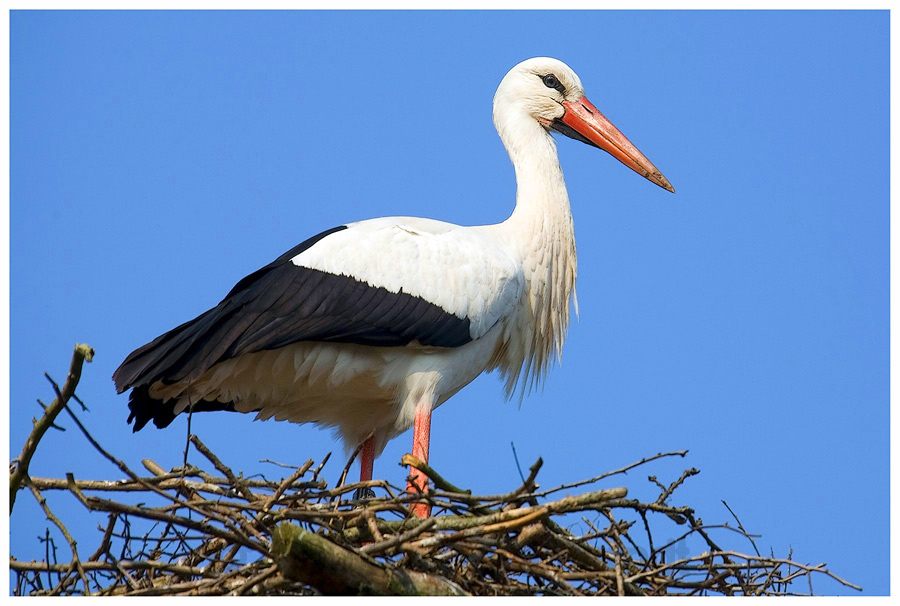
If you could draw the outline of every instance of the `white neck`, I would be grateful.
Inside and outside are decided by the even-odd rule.
[[[506,120],[498,121],[497,128],[515,169],[517,188],[517,196],[516,207],[510,220],[515,222],[532,221],[539,221],[549,214],[570,215],[569,203],[562,172],[558,160],[556,145],[551,135],[531,117],[512,113]]]
[[[545,375],[553,350],[560,354],[569,321],[569,299],[573,298],[577,268],[573,222],[568,197],[553,138],[536,120],[522,112],[510,111],[494,117],[497,129],[514,165],[517,182],[517,198],[515,210],[509,218],[499,226],[521,256],[526,282],[526,290],[516,327],[511,327],[507,360],[500,365],[506,378],[508,395],[514,390],[520,378],[524,378],[522,393]]]

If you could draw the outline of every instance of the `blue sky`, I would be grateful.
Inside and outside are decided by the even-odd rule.
[[[110,374],[131,350],[213,306],[244,276],[311,235],[344,222],[385,215],[416,215],[465,224],[501,222],[513,210],[514,173],[491,123],[491,98],[505,71],[524,58],[546,54],[564,60],[580,75],[588,96],[675,185],[674,197],[597,150],[564,138],[558,144],[577,226],[579,317],[545,386],[518,404],[504,401],[497,376],[483,376],[434,413],[431,461],[450,480],[481,493],[505,492],[520,482],[509,444],[513,441],[523,468],[543,456],[542,487],[584,479],[662,451],[689,449],[688,459],[664,461],[604,485],[627,485],[633,497],[656,498],[649,473],[668,483],[689,466],[702,470],[677,491],[672,504],[690,504],[707,523],[731,521],[724,498],[765,551],[828,567],[873,595],[889,592],[889,16],[883,12],[640,12],[391,12],[203,13],[13,12],[10,26],[10,457],[17,455],[39,409],[34,399],[53,400],[44,370],[62,382],[76,341],[96,348],[95,362],[86,366],[78,393],[91,410],[81,417],[98,441],[137,470],[145,457],[169,468],[182,462],[185,421],[132,435],[125,422],[127,397],[115,394]],[[335,451],[324,475],[335,483],[346,460],[328,431],[217,412],[193,417],[192,429],[234,469],[281,477],[263,458],[298,464]],[[121,477],[63,420],[69,431],[48,433],[31,464],[33,476]],[[19,559],[43,555],[35,535],[47,525],[30,495],[22,494],[11,521],[10,548]],[[406,473],[396,464],[412,440],[404,433],[376,461],[375,474],[400,485]],[[820,576],[813,587],[822,593],[847,593],[845,588]],[[68,495],[50,495],[55,508],[80,509]],[[753,547],[728,534],[721,541],[748,553]],[[91,529],[98,519],[82,515],[75,530]]]

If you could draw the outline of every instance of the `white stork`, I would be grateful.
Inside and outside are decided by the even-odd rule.
[[[502,79],[493,101],[493,121],[514,166],[518,189],[513,214],[500,224],[466,227],[429,219],[402,217],[379,218],[342,225],[311,237],[237,283],[216,307],[164,334],[130,354],[112,376],[119,393],[131,388],[128,420],[137,432],[151,420],[162,429],[184,410],[254,412],[259,417],[334,427],[348,449],[361,445],[361,480],[371,480],[373,461],[390,440],[413,425],[413,456],[428,461],[431,412],[485,371],[498,370],[505,381],[507,397],[544,377],[553,352],[559,357],[567,329],[576,276],[576,251],[570,206],[551,130],[602,149],[662,188],[675,192],[668,180],[586,98],[579,78],[566,64],[551,58],[532,58],[517,65]],[[415,487],[426,490],[426,478],[413,470]],[[416,515],[428,515],[428,508],[419,506]]]

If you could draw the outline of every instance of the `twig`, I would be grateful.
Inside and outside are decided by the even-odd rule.
[[[76,569],[84,585],[85,594],[90,591],[89,584],[78,555],[77,544],[68,531],[63,523],[53,514],[41,492],[33,485],[29,484],[29,488],[45,514],[48,520],[52,522],[61,532],[69,545],[72,555],[72,560],[67,574]],[[62,587],[64,583],[60,582],[58,587]]]
[[[90,443],[128,476],[122,481],[26,478],[36,497],[43,490],[66,489],[91,511],[103,512],[100,545],[87,561],[57,562],[54,538],[46,532],[44,562],[22,562],[10,557],[10,570],[17,576],[13,593],[42,595],[90,593],[89,585],[102,595],[267,595],[348,593],[522,595],[616,595],[707,594],[786,595],[804,592],[804,581],[819,573],[855,588],[827,570],[825,565],[800,565],[788,559],[744,555],[722,549],[709,536],[716,527],[751,537],[729,507],[737,525],[704,525],[691,508],[668,505],[673,492],[691,473],[691,469],[672,483],[658,483],[662,497],[651,503],[627,498],[625,488],[595,491],[547,500],[563,486],[535,495],[540,458],[518,489],[501,495],[475,496],[438,479],[449,491],[438,489],[417,498],[379,479],[358,483],[329,488],[319,477],[325,460],[314,470],[312,481],[298,481],[314,465],[311,460],[276,482],[234,474],[206,446],[203,456],[225,476],[217,478],[196,467],[184,465],[171,472],[145,458],[150,477],[140,477],[96,443],[73,413],[73,420]],[[688,523],[680,537],[658,548],[656,522],[664,516],[678,516]],[[692,535],[703,538],[705,553],[666,562],[666,549]],[[406,505],[420,498],[456,515],[439,515],[423,520],[407,517]],[[378,486],[388,495],[362,501],[344,501],[346,493],[363,486]],[[663,453],[569,487],[591,483],[677,453]],[[568,512],[582,512],[582,523],[591,531],[577,536],[559,524],[572,525]],[[103,492],[110,497],[128,490],[128,504],[84,494]],[[59,527],[75,552],[75,541],[58,517]]]
[[[358,444],[348,459],[343,469],[337,484],[336,485],[337,489],[343,487],[346,478],[353,463],[367,441],[373,437],[374,433],[370,432],[366,438]]]
[[[407,542],[418,536],[435,525],[436,519],[432,517],[426,519],[410,530],[404,533],[396,535],[386,540],[376,543],[366,545],[359,549],[359,552],[368,555],[373,555],[384,552],[394,547]],[[377,524],[373,530],[377,531]]]
[[[190,435],[189,440],[197,449],[202,454],[228,479],[232,487],[236,490],[246,499],[251,502],[256,498],[246,486],[243,481],[238,479],[233,473],[230,468],[220,461],[217,456],[208,449],[196,435]]]
[[[470,490],[461,489],[452,484],[445,479],[436,471],[426,463],[411,454],[404,454],[401,458],[400,465],[404,467],[413,467],[423,472],[433,483],[436,489],[450,492],[462,495],[467,495],[472,494]]]
[[[257,518],[258,521],[262,516],[270,511],[272,507],[281,497],[290,486],[311,468],[313,460],[309,459],[304,465],[298,468],[287,478],[280,484],[272,496],[266,502]]]
[[[752,536],[746,531],[737,515],[735,513],[730,507],[725,500],[722,500],[723,505],[725,506],[734,518],[738,525],[738,527],[748,539],[753,547],[755,552],[757,556],[761,555],[759,551]]]
[[[630,470],[655,460],[666,457],[675,456],[685,457],[689,450],[683,450],[656,454],[652,456],[644,458],[639,461],[613,471],[607,472],[586,480],[569,484],[565,484],[544,492],[534,495],[538,497],[543,497],[553,493],[597,482],[612,476],[619,474],[625,474]]]
[[[256,576],[252,577],[246,582],[238,586],[238,588],[231,592],[230,595],[244,595],[255,588],[258,585],[278,572],[278,567],[274,563]]]
[[[146,488],[153,492],[178,504],[193,510],[200,514],[214,519],[222,523],[227,526],[245,541],[250,541],[240,530],[232,525],[228,519],[207,510],[205,511],[191,504],[171,495],[151,484],[146,482],[135,474],[126,464],[113,456],[100,446],[87,430],[74,413],[66,406],[67,412],[85,437],[90,442],[92,446],[106,458],[112,462],[122,471],[134,480],[145,485]],[[84,500],[82,495],[82,502],[87,505],[88,500]],[[70,489],[74,482],[70,480],[69,485]]]
[[[679,486],[689,477],[691,477],[700,473],[699,469],[691,468],[684,471],[681,476],[662,491],[656,502],[660,504],[664,504],[678,486]],[[651,476],[652,481],[656,480],[655,476]]]
[[[324,456],[322,460],[317,467],[313,474],[313,479],[314,481],[318,480],[318,476],[331,456],[331,451]]]
[[[58,430],[65,433],[66,429],[63,427],[59,426],[54,423],[50,423],[50,428]],[[47,412],[48,406],[42,402],[42,400],[38,398],[37,403],[41,406],[45,413]],[[33,423],[36,422],[33,418]]]
[[[522,473],[514,443],[511,440],[510,444],[516,467],[517,470],[524,485],[526,483],[524,476]]]

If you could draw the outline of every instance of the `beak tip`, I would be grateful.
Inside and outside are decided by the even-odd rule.
[[[648,176],[649,179],[661,187],[674,194],[675,190],[671,183],[659,172],[657,171]]]

